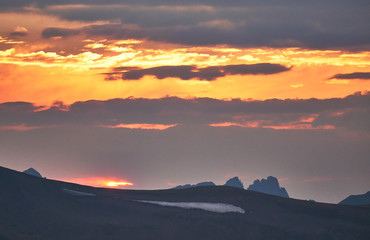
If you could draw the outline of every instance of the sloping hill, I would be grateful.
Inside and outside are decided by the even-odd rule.
[[[4,240],[23,239],[31,240],[54,239],[128,239],[132,240],[141,239],[251,239],[370,239],[370,208],[365,206],[360,207],[317,203],[278,197],[231,187],[220,186],[150,191],[122,190],[96,188],[39,178],[0,167],[0,239]],[[195,209],[186,209],[175,207],[167,207],[132,200],[179,202],[199,202],[232,204],[245,210],[244,214],[236,212],[232,213],[218,213]]]

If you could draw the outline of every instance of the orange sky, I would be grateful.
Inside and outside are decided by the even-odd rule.
[[[257,99],[284,98],[322,98],[343,97],[358,91],[364,91],[370,89],[370,81],[328,79],[334,75],[341,73],[364,72],[368,70],[370,65],[370,51],[347,52],[342,50],[311,50],[296,48],[238,48],[225,45],[207,46],[189,46],[134,39],[111,40],[98,37],[92,40],[82,36],[66,38],[53,38],[45,39],[40,37],[42,29],[48,26],[63,26],[67,22],[54,17],[33,13],[20,15],[15,13],[1,13],[0,21],[9,23],[0,27],[0,102],[17,101],[26,101],[41,105],[49,105],[57,100],[69,104],[78,101],[93,99],[105,100],[105,99],[130,97],[159,98],[164,96],[195,97]],[[183,80],[176,78],[167,78],[159,80],[150,75],[136,81],[104,81],[104,73],[109,72],[114,67],[134,67],[147,68],[163,66],[193,65],[199,67],[232,65],[233,64],[255,64],[257,63],[272,63],[292,67],[290,71],[269,75],[230,75],[216,79],[215,81]],[[8,34],[13,31],[23,31],[26,35],[17,38]],[[70,20],[69,27],[82,27],[84,23]]]
[[[17,54],[17,48],[24,44],[18,44],[0,52],[1,62],[0,102],[15,101],[27,101],[42,105],[48,105],[57,100],[70,104],[76,101],[94,99],[125,98],[129,96],[151,98],[159,98],[167,95],[185,97],[238,98],[246,99],[293,98],[321,98],[344,97],[356,91],[363,91],[370,88],[370,82],[361,80],[337,80],[329,78],[338,73],[364,72],[370,66],[370,52],[364,52],[348,54],[340,51],[313,51],[297,49],[238,49],[234,52],[226,48],[220,48],[215,51],[212,47],[169,49],[154,50],[130,45],[122,47],[124,52],[112,53],[108,50],[99,54],[92,49],[87,48],[85,52],[80,54],[64,56],[54,52],[37,51]],[[145,76],[142,80],[132,81],[104,81],[104,72],[108,72],[112,67],[131,66],[145,68],[166,65],[174,66],[178,65],[219,66],[235,64],[253,64],[262,62],[277,63],[292,67],[291,71],[270,75],[237,75],[221,77],[215,81],[181,80],[175,78],[157,79],[153,76]],[[156,50],[157,54],[153,55],[152,51]]]

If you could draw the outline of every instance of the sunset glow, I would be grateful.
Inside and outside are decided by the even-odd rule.
[[[349,54],[345,51],[337,50],[305,50],[298,48],[232,48],[226,45],[196,47],[182,46],[175,46],[163,43],[154,49],[152,45],[157,43],[131,39],[124,40],[90,39],[81,39],[81,49],[76,52],[64,52],[76,42],[69,39],[48,40],[48,44],[40,45],[36,48],[25,41],[16,42],[8,37],[1,36],[1,41],[4,47],[0,52],[0,61],[1,77],[9,80],[0,82],[0,102],[25,100],[41,105],[49,105],[57,99],[68,104],[78,100],[103,99],[121,97],[141,97],[158,98],[167,95],[185,97],[239,98],[243,99],[252,98],[256,99],[309,97],[324,98],[339,96],[343,97],[352,93],[359,89],[364,90],[370,88],[369,82],[352,79],[331,79],[336,73],[366,72],[370,64],[370,51],[362,51]],[[248,75],[234,74],[218,77],[211,81],[200,81],[196,79],[190,79],[186,81],[178,79],[175,75],[158,79],[155,75],[145,75],[139,80],[128,80],[122,79],[122,75],[130,68],[148,69],[162,66],[194,66],[198,68],[214,67],[243,64],[261,64],[259,63],[281,64],[287,67],[291,67],[291,70],[277,74],[267,75]],[[67,48],[63,50],[57,50],[59,44],[66,44]],[[53,82],[49,81],[52,76]]]
[[[1,165],[15,169],[34,167],[45,171],[45,176],[90,186],[144,189],[168,188],[167,182],[192,183],[216,179],[222,183],[225,175],[253,176],[260,179],[268,175],[291,179],[289,188],[295,191],[297,197],[333,202],[343,193],[337,186],[343,186],[348,194],[368,190],[370,181],[369,171],[370,111],[370,1],[356,0],[351,1],[317,0],[295,2],[283,0],[245,0],[241,1],[209,0],[190,1],[170,0],[49,1],[33,0],[19,0],[0,2],[0,34],[0,145]],[[330,177],[334,181],[323,181],[327,186],[316,185],[318,181],[302,181],[313,176],[326,177]],[[302,183],[310,188],[304,189]]]
[[[121,179],[109,178],[98,178],[100,177],[95,178],[91,177],[86,177],[88,178],[81,178],[69,179],[65,179],[65,181],[76,183],[80,184],[85,185],[96,187],[108,187],[112,188],[121,187],[126,187],[133,186],[134,184],[130,182]]]
[[[112,181],[106,184],[108,185],[106,186],[111,187],[126,186],[131,186],[134,184],[127,182],[112,182]]]

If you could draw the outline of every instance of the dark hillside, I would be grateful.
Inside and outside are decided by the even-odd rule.
[[[318,203],[278,197],[232,187],[218,186],[149,191],[123,190],[96,188],[40,178],[0,167],[0,239],[14,240],[19,239],[35,240],[50,239],[169,239],[310,239],[370,239],[370,208],[366,206],[350,206]],[[203,202],[228,203],[243,208],[247,213],[217,213],[194,209],[184,209],[176,207],[164,207],[146,203],[137,202],[132,200],[152,200],[174,202]],[[97,196],[74,196],[63,189],[92,194]]]

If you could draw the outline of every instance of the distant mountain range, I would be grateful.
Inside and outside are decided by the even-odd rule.
[[[336,204],[318,203],[274,196],[234,187],[218,186],[206,186],[183,189],[153,190],[126,190],[97,188],[37,177],[0,167],[0,240],[63,240],[102,239],[117,240],[124,239],[137,240],[141,239],[180,240],[196,239],[211,240],[243,240],[247,238],[251,240],[263,239],[276,240],[314,239],[318,240],[335,239],[339,240],[358,239],[370,239],[370,206],[347,206]]]
[[[253,184],[249,185],[247,189],[252,191],[259,192],[267,194],[289,198],[289,196],[285,188],[280,186],[277,178],[270,175],[267,179],[255,180]],[[347,205],[370,205],[370,191],[366,193],[358,195],[352,195],[339,202],[338,204]],[[201,182],[196,184],[190,184],[180,185],[173,188],[174,189],[184,189],[197,187],[216,186],[215,182],[209,181],[205,182]],[[241,181],[238,177],[233,177],[228,180],[223,186],[234,187],[244,189],[243,183]],[[42,178],[42,175],[38,171],[33,168],[30,168],[22,172],[30,175]],[[314,200],[310,200],[308,201],[314,202]]]
[[[273,195],[278,196],[289,198],[289,196],[285,188],[281,187],[280,186],[278,181],[276,177],[270,176],[266,178],[268,179],[256,180],[255,180],[253,184],[249,186],[247,190],[255,191]],[[224,184],[224,186],[235,187],[239,188],[244,189],[243,183],[241,181],[238,177],[234,177],[230,179]],[[174,188],[175,189],[180,189],[196,187],[203,186],[215,186],[215,183],[211,182],[203,182],[196,184],[192,185],[190,184],[180,185]]]
[[[357,195],[352,195],[348,197],[337,204],[350,205],[370,205],[370,191],[366,192],[368,193]]]

